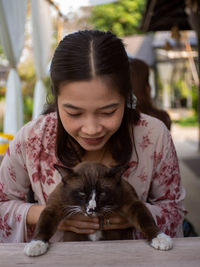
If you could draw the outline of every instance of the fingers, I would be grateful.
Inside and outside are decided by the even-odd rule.
[[[69,220],[64,220],[60,223],[59,228],[65,228],[63,229],[71,227],[73,228],[88,229],[99,229],[99,223],[90,222],[86,221]]]
[[[78,228],[71,226],[68,227],[61,230],[69,231],[79,234],[92,234],[96,232],[96,230],[90,229],[86,229]]]
[[[104,225],[103,230],[109,230],[122,229],[126,229],[131,227],[132,226],[128,223],[122,224],[111,224],[111,223],[108,225]]]
[[[99,218],[86,216],[79,214],[77,214],[68,219],[64,219],[59,225],[58,228],[59,230],[70,231],[80,234],[90,234],[94,233],[101,228],[101,229],[106,230],[125,229],[131,227],[130,223],[123,217],[121,216],[112,216],[103,220],[103,227],[100,227],[101,222],[100,224]]]
[[[59,230],[70,231],[81,234],[89,234],[93,233],[97,230],[99,229],[99,222],[97,217],[88,217],[81,215],[76,215],[68,219],[62,220],[58,227]]]
[[[131,227],[130,223],[123,217],[119,216],[115,216],[117,217],[112,217],[105,219],[104,218],[104,223],[103,230],[108,230],[121,229],[125,229]]]
[[[98,217],[86,216],[82,214],[77,214],[72,216],[68,219],[66,220],[70,220],[83,221],[98,223],[99,221]]]

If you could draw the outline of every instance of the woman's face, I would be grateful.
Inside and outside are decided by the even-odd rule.
[[[125,99],[119,94],[117,90],[104,82],[102,78],[98,78],[88,81],[84,81],[72,82],[61,86],[59,95],[58,96],[58,107],[60,118],[65,129],[80,145],[83,148],[87,151],[97,151],[103,148],[111,136],[117,131],[121,124],[124,112]]]

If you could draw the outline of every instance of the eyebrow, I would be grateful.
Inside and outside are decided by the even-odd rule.
[[[113,104],[106,105],[102,107],[98,108],[98,110],[102,110],[110,108],[113,108],[114,106],[114,108],[118,106],[120,104],[118,103],[111,103]],[[76,110],[82,110],[82,108],[69,104],[65,103],[67,104],[63,104],[63,107],[68,108],[70,108]]]
[[[79,110],[83,109],[70,104],[63,104],[63,107],[68,108],[70,108],[75,110]]]

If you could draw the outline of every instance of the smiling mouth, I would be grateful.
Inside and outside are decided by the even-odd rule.
[[[104,138],[104,135],[103,137],[95,138],[81,138],[83,139],[85,143],[92,145],[96,145],[100,143],[101,143]]]

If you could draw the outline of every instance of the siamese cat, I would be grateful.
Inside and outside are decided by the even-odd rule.
[[[168,250],[172,248],[172,239],[168,236],[160,231],[153,218],[150,212],[143,202],[140,201],[133,187],[121,177],[125,169],[119,168],[109,168],[100,163],[90,162],[82,162],[72,169],[55,165],[62,178],[62,180],[50,195],[46,207],[41,214],[37,224],[33,240],[25,246],[24,253],[29,256],[38,256],[45,253],[48,249],[50,239],[56,231],[59,224],[62,220],[76,214],[82,214],[86,216],[98,216],[102,227],[93,234],[77,234],[73,232],[66,231],[64,234],[64,241],[86,241],[131,239],[134,228],[140,230],[146,238],[151,246],[157,249],[164,250]],[[125,230],[104,230],[103,225],[104,220],[108,219],[113,214],[118,214],[126,218],[133,227]]]

